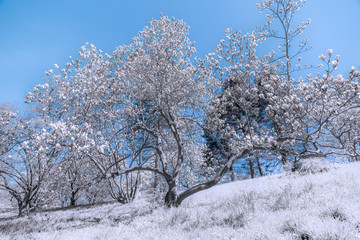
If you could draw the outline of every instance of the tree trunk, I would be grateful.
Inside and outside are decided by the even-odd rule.
[[[70,202],[70,206],[75,206],[76,204],[76,192],[72,191],[71,193]]]
[[[263,176],[263,171],[262,170],[260,161],[258,156],[256,154],[255,158],[256,156],[257,165],[260,176]]]
[[[154,173],[154,189],[156,190],[159,184],[159,175],[156,173]],[[155,168],[158,169],[159,167],[159,158],[158,153],[156,153],[155,160]]]
[[[253,162],[253,157],[249,158],[249,160],[250,170],[251,178],[255,178],[255,172]]]
[[[30,201],[26,195],[21,201],[17,200],[18,202],[18,216],[22,216],[24,215],[24,211],[27,215],[29,214],[31,209],[32,209],[32,207],[30,203]]]
[[[76,200],[77,200],[76,196],[78,192],[81,189],[77,188],[75,190],[75,185],[74,187],[76,179],[76,178],[72,180],[70,184],[71,195],[70,196],[70,206],[75,206],[76,204]]]
[[[24,207],[22,202],[18,202],[18,215],[19,217],[24,215],[23,214]]]
[[[164,202],[167,207],[173,207],[173,206],[177,207],[178,205],[177,201],[178,197],[177,192],[176,181],[174,180],[170,180],[172,181],[168,181],[168,192],[166,193],[165,200]]]
[[[180,194],[177,196],[176,205],[174,206],[179,206],[185,199],[196,193],[210,188],[216,185],[221,179],[229,170],[236,160],[243,157],[249,153],[249,149],[245,149],[239,154],[231,156],[228,161],[212,179],[208,181],[198,184],[184,191]]]
[[[230,172],[230,176],[231,182],[235,181],[235,174],[233,170],[233,169],[232,165],[229,170]]]

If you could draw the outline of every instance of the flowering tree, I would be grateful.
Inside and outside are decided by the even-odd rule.
[[[284,76],[287,91],[280,96],[273,93],[268,96],[269,107],[265,110],[274,123],[277,138],[276,145],[281,154],[281,159],[284,166],[288,165],[286,158],[290,156],[295,161],[316,156],[325,157],[334,154],[349,155],[348,145],[355,146],[352,140],[354,136],[350,137],[349,132],[358,128],[348,126],[350,114],[358,111],[358,82],[359,72],[352,68],[348,78],[341,76],[333,76],[333,72],[337,67],[341,56],[336,56],[332,62],[332,48],[327,51],[328,58],[323,54],[318,57],[326,64],[325,74],[319,74],[315,77],[308,75],[306,81],[298,81],[293,77],[292,72],[306,69],[307,65],[301,67],[299,54],[308,50],[307,39],[299,41],[297,50],[293,50],[294,41],[310,23],[310,19],[293,26],[294,20],[293,16],[304,4],[306,0],[290,1],[262,1],[258,6],[260,11],[265,10],[270,21],[275,19],[283,29],[279,31],[274,31],[271,21],[263,27],[265,36],[280,39],[278,58],[271,59],[270,63],[275,64],[279,76]],[[350,122],[357,121],[354,117],[350,117]],[[270,89],[275,89],[275,84],[271,84]],[[352,144],[346,144],[349,139]]]
[[[298,97],[294,91],[296,82],[291,73],[305,69],[300,64],[301,59],[298,55],[309,49],[306,40],[300,40],[297,50],[290,47],[310,22],[310,20],[294,25],[293,15],[303,6],[305,1],[262,1],[258,6],[260,11],[266,11],[269,20],[264,26],[257,28],[251,33],[243,35],[238,31],[234,32],[230,29],[226,29],[226,39],[219,42],[216,55],[211,66],[216,66],[211,69],[223,84],[223,92],[214,103],[214,110],[216,114],[210,112],[210,118],[217,114],[222,119],[220,123],[215,121],[215,125],[222,126],[224,133],[230,127],[238,137],[242,138],[252,148],[257,144],[261,150],[266,142],[270,144],[265,148],[267,152],[275,150],[285,170],[289,170],[288,156],[294,147],[295,142],[293,141],[298,133],[298,124],[294,119],[299,106],[294,106],[294,102],[299,103]],[[257,52],[259,46],[268,38],[274,38],[280,41],[278,49],[260,57]],[[214,137],[229,145],[228,140],[223,140],[220,133],[216,133]],[[252,157],[248,156],[251,172],[254,177],[254,169],[252,161]],[[223,155],[230,156],[232,151],[227,146]],[[260,150],[252,149],[251,155],[257,156]],[[259,157],[256,163],[260,166]],[[278,30],[275,26],[280,26]],[[262,172],[260,167],[259,172]]]
[[[153,172],[163,177],[169,187],[165,199],[165,203],[170,206],[179,204],[177,191],[178,185],[185,187],[198,181],[198,175],[196,171],[200,171],[202,166],[200,134],[201,130],[197,123],[201,121],[202,107],[206,104],[207,87],[204,81],[197,77],[197,71],[190,58],[196,50],[188,38],[188,27],[183,21],[162,17],[158,20],[152,20],[149,27],[145,27],[133,40],[131,53],[122,68],[115,68],[116,75],[127,88],[128,101],[123,105],[127,120],[131,118],[134,132],[141,140],[141,144],[136,145],[136,152],[141,152],[154,156],[150,158],[143,158],[139,164],[122,172],[122,173],[140,170]],[[119,48],[114,54],[114,58],[119,62],[119,56],[125,56],[127,49]]]
[[[263,28],[258,28],[250,34],[242,35],[238,32],[233,33],[227,29],[226,40],[222,40],[217,48],[217,54],[208,60],[212,75],[223,82],[223,93],[213,100],[213,107],[206,118],[210,129],[217,130],[212,132],[220,144],[220,148],[228,159],[241,149],[250,152],[259,151],[277,153],[285,170],[289,171],[289,160],[297,161],[313,157],[324,157],[334,154],[349,155],[348,146],[351,150],[354,158],[356,154],[357,143],[351,141],[350,132],[357,136],[357,130],[352,130],[347,123],[357,121],[356,117],[349,117],[350,112],[356,112],[358,107],[358,71],[352,69],[349,77],[345,78],[341,76],[334,77],[332,73],[339,63],[340,56],[336,56],[335,60],[331,61],[332,50],[328,51],[329,60],[324,54],[319,57],[327,66],[325,75],[314,77],[309,75],[307,81],[297,81],[293,76],[293,72],[308,68],[300,64],[301,59],[297,56],[308,49],[305,40],[300,40],[298,49],[292,52],[290,47],[294,44],[294,39],[303,31],[310,21],[303,22],[292,28],[293,16],[303,5],[305,1],[273,1],[269,0],[258,4],[260,11],[267,11],[267,16],[270,20]],[[272,51],[268,55],[258,56],[256,50],[261,43],[269,37],[280,39],[279,51]],[[281,27],[281,31],[274,31],[272,22],[274,18]]]
[[[295,90],[300,100],[301,108],[300,113],[296,121],[299,124],[301,131],[297,140],[301,144],[297,150],[300,158],[325,157],[332,155],[341,155],[350,157],[352,159],[358,159],[358,129],[359,97],[359,82],[360,72],[352,68],[348,77],[346,79],[341,75],[335,76],[332,74],[339,62],[340,56],[336,56],[335,60],[331,61],[332,51],[331,49],[327,51],[327,60],[324,54],[319,57],[326,64],[325,75],[318,74],[314,77],[309,75],[307,81],[301,82]]]
[[[86,192],[89,185],[97,182],[103,176],[110,171],[120,171],[136,163],[138,155],[132,151],[130,132],[123,118],[122,108],[126,97],[120,82],[116,82],[114,73],[109,71],[112,64],[111,56],[102,54],[102,50],[97,50],[94,45],[87,45],[82,47],[77,60],[70,60],[62,70],[56,64],[54,69],[47,72],[49,79],[47,83],[38,86],[27,96],[27,102],[33,104],[38,109],[39,115],[43,116],[46,121],[49,130],[57,139],[55,148],[64,153],[60,168],[64,171],[63,176],[68,176],[67,182],[63,184],[69,192],[62,194],[70,199],[70,204],[75,204],[76,195],[80,192]],[[125,203],[134,199],[139,182],[139,175],[131,173],[119,176],[114,174],[107,178],[109,192],[112,197],[120,202]]]
[[[15,138],[16,142],[6,154],[0,157],[0,162],[2,167],[0,170],[0,176],[3,180],[1,183],[0,188],[9,192],[9,194],[17,201],[19,215],[23,215],[24,209],[28,212],[39,206],[38,203],[42,201],[39,199],[40,193],[43,189],[45,179],[49,177],[48,174],[53,164],[56,160],[58,153],[54,148],[50,148],[49,145],[53,138],[45,131],[41,120],[31,119],[24,119],[17,117],[12,126],[12,134]]]

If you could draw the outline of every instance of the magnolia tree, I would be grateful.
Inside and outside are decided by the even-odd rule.
[[[44,193],[46,201],[44,203],[47,207],[62,206],[62,207],[69,206],[74,206],[80,204],[92,203],[97,200],[102,200],[97,194],[102,191],[104,186],[98,185],[101,181],[100,176],[96,170],[96,167],[92,165],[90,161],[83,161],[83,159],[67,159],[67,157],[64,153],[60,162],[53,166],[50,173],[51,174],[46,180],[48,192]],[[95,187],[97,191],[93,191]]]
[[[216,115],[213,125],[222,126],[222,132],[228,132],[227,128],[231,128],[236,136],[243,139],[250,147],[257,145],[261,151],[265,143],[275,145],[271,148],[267,147],[265,151],[276,150],[284,169],[288,170],[288,151],[293,148],[293,142],[288,140],[295,138],[289,136],[297,133],[297,129],[292,126],[294,114],[298,108],[290,109],[289,105],[295,101],[299,102],[293,88],[295,81],[292,76],[293,72],[303,69],[299,62],[301,58],[295,59],[301,53],[309,49],[306,45],[307,40],[301,40],[294,50],[290,52],[290,47],[305,28],[309,24],[310,20],[303,22],[293,27],[293,16],[303,5],[305,1],[264,1],[258,4],[259,11],[266,11],[269,20],[263,27],[257,28],[252,32],[242,35],[240,31],[232,32],[230,28],[226,30],[226,39],[220,41],[215,56],[211,58],[213,75],[221,80],[223,87],[223,92],[214,102],[214,110],[210,111],[208,118],[212,118]],[[280,41],[278,49],[260,57],[257,52],[259,46],[268,38],[274,38]],[[227,146],[223,155],[231,156],[231,149]],[[227,140],[222,138],[219,131],[219,136],[214,138],[229,144]],[[257,155],[256,149],[252,149],[252,155]],[[209,125],[214,120],[208,119]],[[250,159],[250,168],[253,163]],[[280,26],[279,31],[275,26]],[[217,117],[222,122],[217,122]]]
[[[78,193],[83,192],[89,195],[90,186],[101,182],[101,178],[111,171],[117,172],[137,164],[138,160],[141,156],[133,147],[134,140],[128,127],[129,123],[125,122],[123,108],[126,99],[125,86],[115,78],[115,73],[110,69],[113,65],[111,56],[102,54],[102,50],[97,50],[94,45],[87,45],[82,47],[77,60],[70,60],[62,70],[55,64],[55,69],[47,72],[49,79],[47,83],[35,87],[34,91],[28,95],[27,102],[32,103],[46,120],[49,131],[57,138],[56,148],[65,154],[59,166],[63,172],[64,180],[62,185],[66,185],[67,193],[61,194],[69,199],[70,205],[74,204]],[[136,173],[127,173],[119,175],[111,175],[106,179],[109,193],[113,198],[123,203],[133,200],[137,191],[140,180],[140,175]]]
[[[358,143],[359,121],[358,114],[360,109],[359,100],[359,84],[360,72],[352,68],[347,79],[341,75],[335,76],[331,74],[336,68],[339,62],[339,55],[331,62],[332,50],[328,50],[327,57],[324,54],[319,57],[327,66],[324,74],[318,74],[314,77],[309,75],[306,81],[300,83],[295,90],[296,94],[299,96],[301,109],[296,120],[300,127],[301,131],[297,140],[300,143],[296,152],[299,158],[324,157],[332,155],[341,155],[350,157],[352,159],[358,159]]]
[[[266,11],[269,21],[264,27],[258,28],[252,33],[243,35],[239,32],[226,31],[226,40],[222,40],[217,48],[217,53],[211,56],[203,63],[203,67],[208,69],[212,72],[212,76],[218,78],[223,84],[223,92],[215,98],[207,116],[207,124],[209,129],[217,130],[211,133],[217,141],[219,150],[229,159],[239,152],[273,152],[277,154],[285,170],[289,170],[290,160],[295,162],[303,159],[315,157],[324,157],[335,154],[346,155],[356,158],[357,154],[357,116],[352,115],[358,111],[358,86],[359,73],[353,67],[348,78],[331,75],[339,62],[339,55],[332,60],[332,50],[327,51],[328,58],[324,55],[320,55],[320,59],[326,63],[325,75],[318,74],[315,78],[308,74],[307,81],[297,80],[292,76],[294,72],[308,68],[300,64],[301,59],[298,55],[307,50],[306,40],[299,41],[298,48],[292,51],[294,41],[310,22],[310,20],[300,23],[293,28],[292,24],[294,15],[303,5],[305,1],[263,1],[259,6],[260,11]],[[277,51],[273,51],[264,56],[258,56],[256,51],[259,45],[269,37],[273,37],[281,41]],[[281,26],[280,31],[275,31],[273,23],[274,19]],[[231,160],[225,163],[231,165]]]
[[[201,154],[202,145],[201,140],[201,128],[198,123],[202,122],[202,114],[204,106],[208,104],[210,83],[198,77],[197,69],[192,63],[192,56],[195,52],[195,48],[188,38],[188,27],[183,21],[162,17],[158,20],[152,20],[149,27],[145,27],[133,40],[130,54],[126,51],[130,50],[122,47],[114,52],[115,63],[125,61],[121,68],[115,68],[115,73],[120,82],[126,86],[126,94],[128,98],[123,106],[126,119],[131,119],[132,128],[139,141],[136,147],[136,152],[143,152],[151,158],[143,158],[139,164],[122,172],[143,171],[150,171],[162,177],[168,186],[168,190],[164,200],[167,205],[179,205],[189,192],[191,187],[180,194],[176,193],[179,187],[186,188],[201,180],[203,161]],[[118,57],[127,55],[126,59]]]
[[[355,117],[350,117],[353,113],[358,111],[359,87],[359,72],[352,68],[348,77],[338,76],[333,76],[333,71],[338,67],[340,56],[333,57],[331,48],[327,52],[327,57],[323,54],[318,57],[324,62],[317,66],[326,65],[325,72],[314,77],[310,73],[305,81],[296,79],[292,76],[295,71],[304,70],[307,66],[302,66],[300,54],[308,50],[307,40],[301,40],[296,44],[296,40],[310,22],[310,19],[295,25],[293,16],[304,4],[306,0],[290,1],[277,1],[264,1],[258,5],[260,11],[266,11],[268,19],[272,21],[276,20],[281,27],[282,31],[275,31],[272,26],[272,22],[267,23],[262,29],[265,36],[280,39],[279,52],[270,59],[269,64],[276,69],[277,76],[272,78],[279,78],[275,82],[269,81],[265,88],[265,95],[269,105],[266,109],[266,113],[273,123],[275,131],[273,145],[279,151],[283,165],[288,169],[288,156],[294,161],[315,157],[326,157],[334,154],[347,155],[353,157],[357,156],[354,150],[356,136],[350,136],[349,132],[358,132],[356,125],[350,127],[347,123],[357,121]],[[278,85],[284,85],[283,91],[278,91]],[[293,45],[298,46],[295,50]]]
[[[0,157],[0,162],[2,167],[0,170],[0,176],[3,180],[1,183],[0,188],[9,192],[11,196],[17,203],[19,215],[23,214],[25,209],[28,212],[37,208],[42,201],[40,192],[44,191],[45,182],[49,176],[48,173],[59,155],[56,149],[49,147],[50,143],[53,139],[51,135],[48,134],[44,128],[41,120],[33,119],[22,119],[17,117],[15,122],[13,122],[11,131],[16,140],[16,144],[4,155]]]

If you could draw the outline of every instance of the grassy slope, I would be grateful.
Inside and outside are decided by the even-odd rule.
[[[2,190],[0,190],[0,225],[1,223],[1,219],[13,216],[17,214],[17,210],[13,207],[12,208],[12,204],[10,201],[10,197],[8,193]]]
[[[62,211],[47,212],[34,214],[27,217],[9,220],[0,220],[0,239],[103,239],[224,239],[347,239],[360,239],[360,163],[352,163],[334,168],[327,172],[304,175],[277,175],[220,185],[197,194],[186,200],[180,208],[166,209],[144,199],[140,199],[128,205],[110,204],[88,208],[81,208]]]

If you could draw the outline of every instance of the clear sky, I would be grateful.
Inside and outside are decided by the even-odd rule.
[[[253,27],[264,23],[264,16],[258,13],[255,4],[261,0],[126,0],[0,0],[0,103],[8,102],[21,107],[27,94],[36,85],[44,82],[44,72],[54,67],[55,62],[61,66],[66,62],[68,56],[76,56],[81,46],[86,42],[92,43],[98,48],[110,53],[118,46],[130,43],[132,37],[147,24],[153,18],[158,18],[160,13],[182,19],[191,27],[190,32],[190,39],[196,42],[197,56],[202,57],[207,53],[213,52],[220,39],[224,38],[224,30],[229,27],[244,32],[252,31]],[[312,18],[312,23],[305,33],[309,39],[312,49],[304,56],[304,61],[311,61],[316,64],[321,62],[316,57],[330,48],[334,48],[334,54],[342,55],[338,71],[344,75],[351,66],[360,67],[360,0],[309,0],[301,12],[301,17],[305,19]]]

